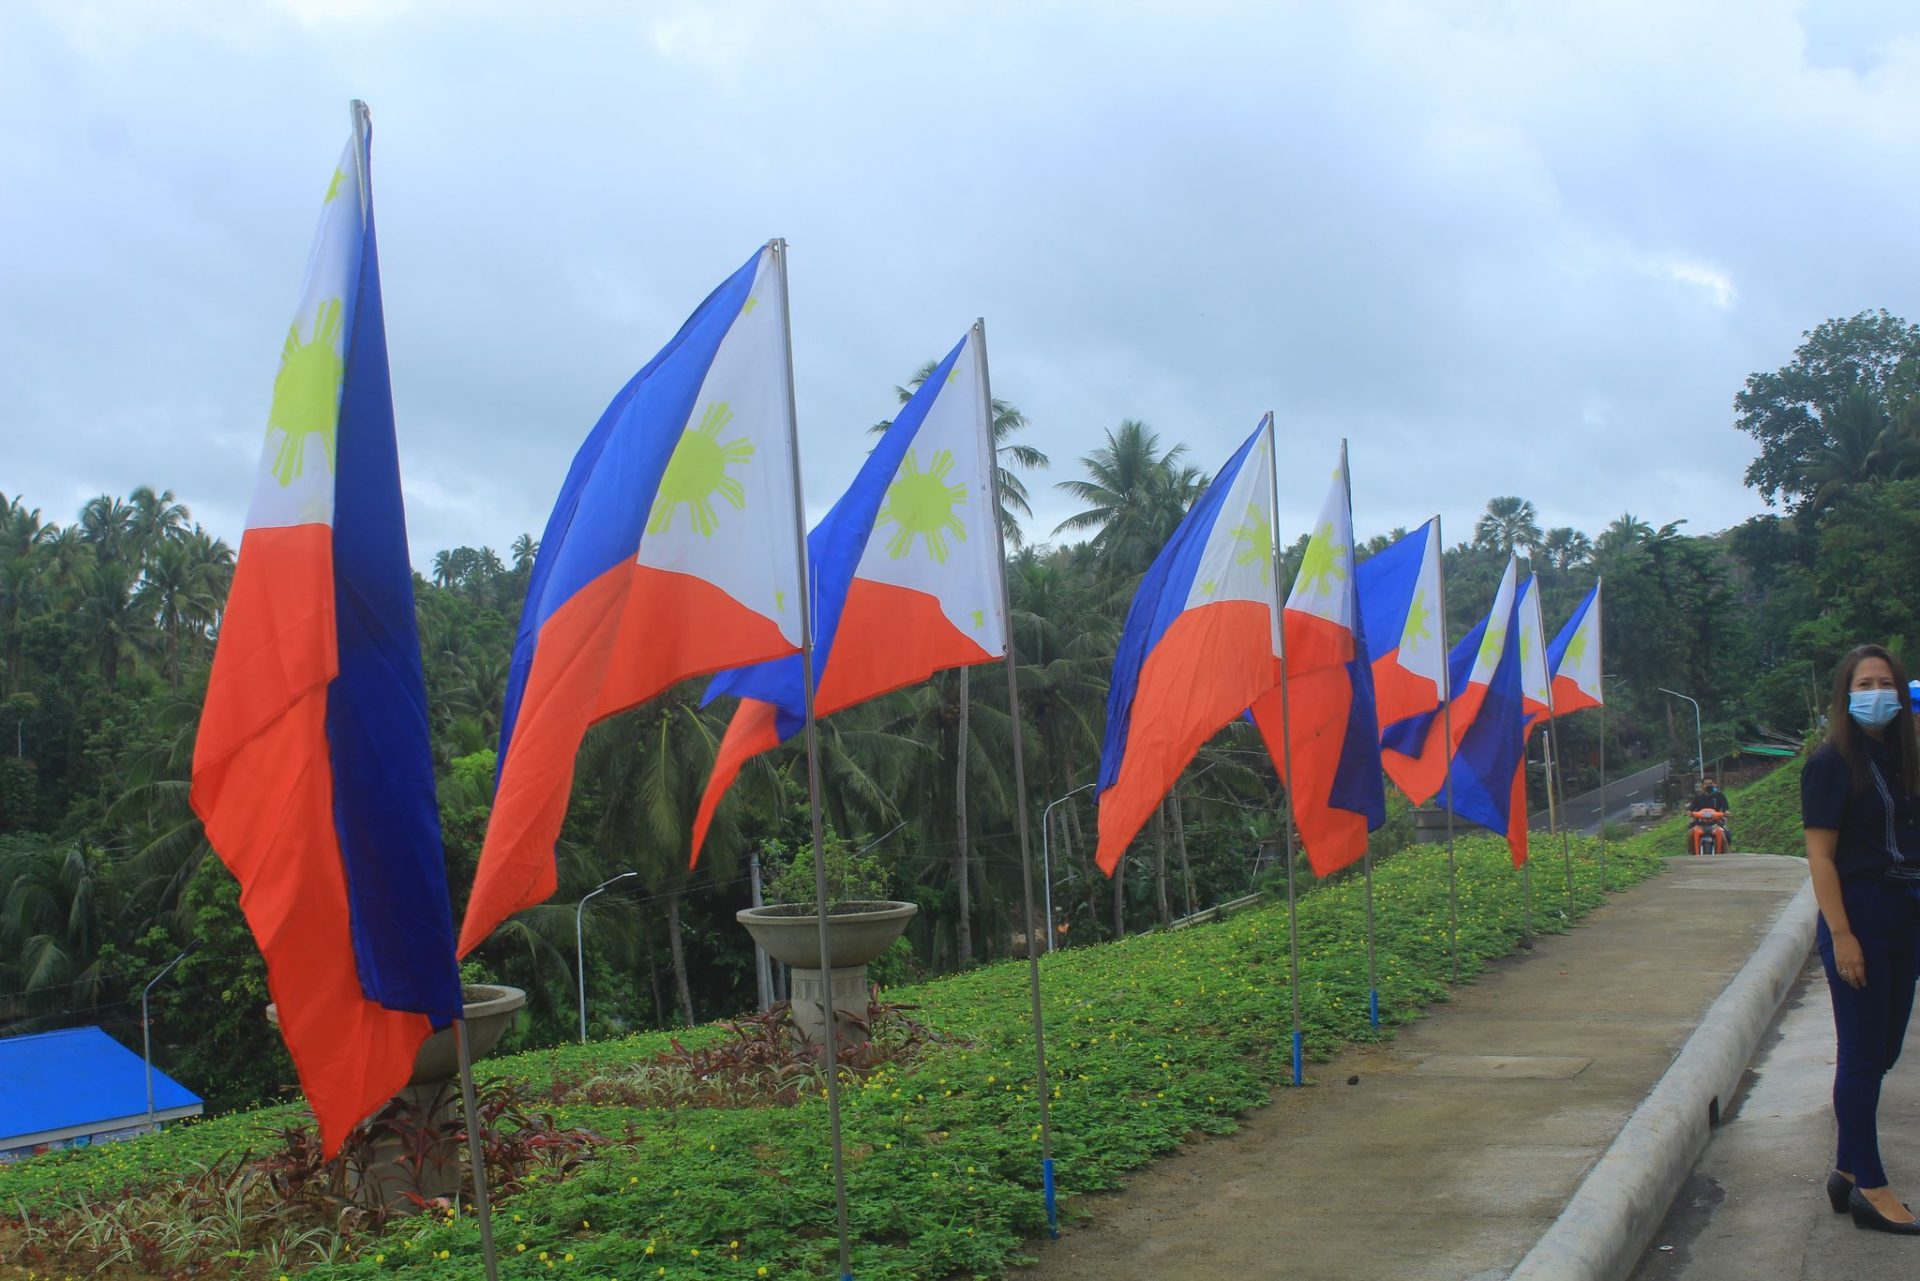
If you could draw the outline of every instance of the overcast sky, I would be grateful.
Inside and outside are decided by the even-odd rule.
[[[62,0],[0,7],[0,487],[65,522],[90,494],[171,486],[209,528],[237,541],[277,364],[325,186],[349,129],[348,99],[368,100],[393,379],[414,556],[540,531],[571,456],[607,401],[715,284],[771,235],[790,240],[795,359],[808,506],[823,512],[851,476],[896,384],[986,316],[996,393],[1022,407],[1054,468],[1031,478],[1040,540],[1076,506],[1050,488],[1124,418],[1141,418],[1211,473],[1269,407],[1281,422],[1284,537],[1316,511],[1339,437],[1349,436],[1360,535],[1444,513],[1453,541],[1496,493],[1532,498],[1546,523],[1596,530],[1624,510],[1710,532],[1761,509],[1739,478],[1751,452],[1730,407],[1746,374],[1786,363],[1804,329],[1870,307],[1920,317],[1914,214],[1920,206],[1920,7],[1900,0],[1535,3],[638,4],[284,3],[149,6]]]

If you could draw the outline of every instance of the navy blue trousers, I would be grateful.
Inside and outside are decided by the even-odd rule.
[[[1882,1080],[1899,1058],[1914,1003],[1916,978],[1920,976],[1920,887],[1866,878],[1843,883],[1843,895],[1850,928],[1863,950],[1867,984],[1858,990],[1840,979],[1835,968],[1831,933],[1823,916],[1818,920],[1816,940],[1832,996],[1838,1048],[1832,1096],[1839,1131],[1835,1168],[1852,1174],[1858,1187],[1877,1188],[1890,1182],[1880,1159],[1877,1132],[1877,1112]]]

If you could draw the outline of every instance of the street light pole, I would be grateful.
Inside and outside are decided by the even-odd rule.
[[[1054,939],[1055,933],[1051,905],[1050,846],[1050,813],[1053,808],[1081,792],[1097,786],[1091,783],[1072,789],[1066,794],[1047,805],[1043,811],[1042,827],[1044,907],[1046,924],[1047,950],[1050,954],[1054,949]]]
[[[1701,728],[1701,711],[1699,703],[1689,696],[1665,687],[1659,687],[1662,692],[1681,698],[1693,705],[1696,718],[1696,750],[1700,777],[1704,786],[1706,775],[1704,759],[1703,740]]]
[[[146,984],[142,994],[143,1057],[145,1066],[146,1102],[147,1125],[150,1132],[155,1126],[155,1108],[148,999],[152,988],[183,960],[201,947],[204,940],[196,938],[171,960]]]
[[[578,984],[579,1038],[583,1045],[587,1039],[587,1024],[584,973],[584,953],[583,912],[587,901],[618,882],[638,876],[637,872],[627,871],[605,881],[580,899],[576,909],[576,971]]]

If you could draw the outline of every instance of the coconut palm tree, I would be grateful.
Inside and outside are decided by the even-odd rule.
[[[515,538],[510,547],[513,570],[518,573],[530,574],[539,552],[540,542],[529,533],[523,533]]]
[[[1177,444],[1162,452],[1158,434],[1138,420],[1126,420],[1106,434],[1106,443],[1081,459],[1088,479],[1060,481],[1056,486],[1087,505],[1086,509],[1059,523],[1054,533],[1094,531],[1086,549],[1106,578],[1130,589],[1132,578],[1145,571],[1204,487],[1204,476],[1184,463],[1185,445]]]
[[[133,606],[158,627],[163,669],[173,689],[180,687],[180,656],[183,643],[189,646],[204,639],[223,602],[226,583],[211,555],[211,546],[196,547],[189,534],[186,539],[159,543],[148,561],[146,571],[134,594]]]
[[[135,531],[138,514],[133,507],[119,498],[100,494],[87,502],[82,509],[79,522],[83,539],[92,550],[96,560],[101,563],[138,560],[139,548],[135,540]]]
[[[1486,511],[1475,525],[1475,545],[1493,550],[1502,558],[1538,547],[1542,539],[1537,510],[1532,502],[1516,496],[1501,496],[1489,500]]]
[[[82,844],[57,845],[40,838],[16,838],[0,843],[0,985],[29,999],[41,993],[56,993],[62,1005],[90,1005],[99,999],[106,981],[96,961],[105,923],[113,918],[103,856]]]
[[[116,558],[93,564],[82,579],[78,616],[82,633],[108,687],[116,685],[122,664],[152,651],[154,640],[153,618],[135,598],[140,579],[139,568]]]
[[[149,486],[143,485],[134,489],[128,496],[127,502],[133,513],[128,526],[128,538],[144,563],[152,558],[163,544],[185,540],[190,531],[190,512],[186,506],[178,502],[172,489],[157,493]]]
[[[1546,532],[1539,546],[1539,552],[1548,565],[1557,572],[1565,573],[1587,562],[1592,555],[1592,544],[1585,534],[1570,527],[1557,527]]]
[[[1629,511],[1612,520],[1596,541],[1596,551],[1616,551],[1638,546],[1653,535],[1653,527]]]
[[[1822,511],[1849,489],[1913,475],[1920,462],[1920,451],[1913,438],[1896,425],[1883,399],[1868,386],[1856,385],[1834,406],[1820,417],[1826,441],[1805,461],[1806,489],[1811,495],[1810,510]]]

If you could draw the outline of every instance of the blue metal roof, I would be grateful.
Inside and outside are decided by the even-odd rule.
[[[0,1038],[0,1149],[12,1139],[146,1115],[144,1060],[97,1027],[83,1027],[38,1034]],[[155,1068],[153,1105],[158,1113],[202,1104],[202,1099]]]

